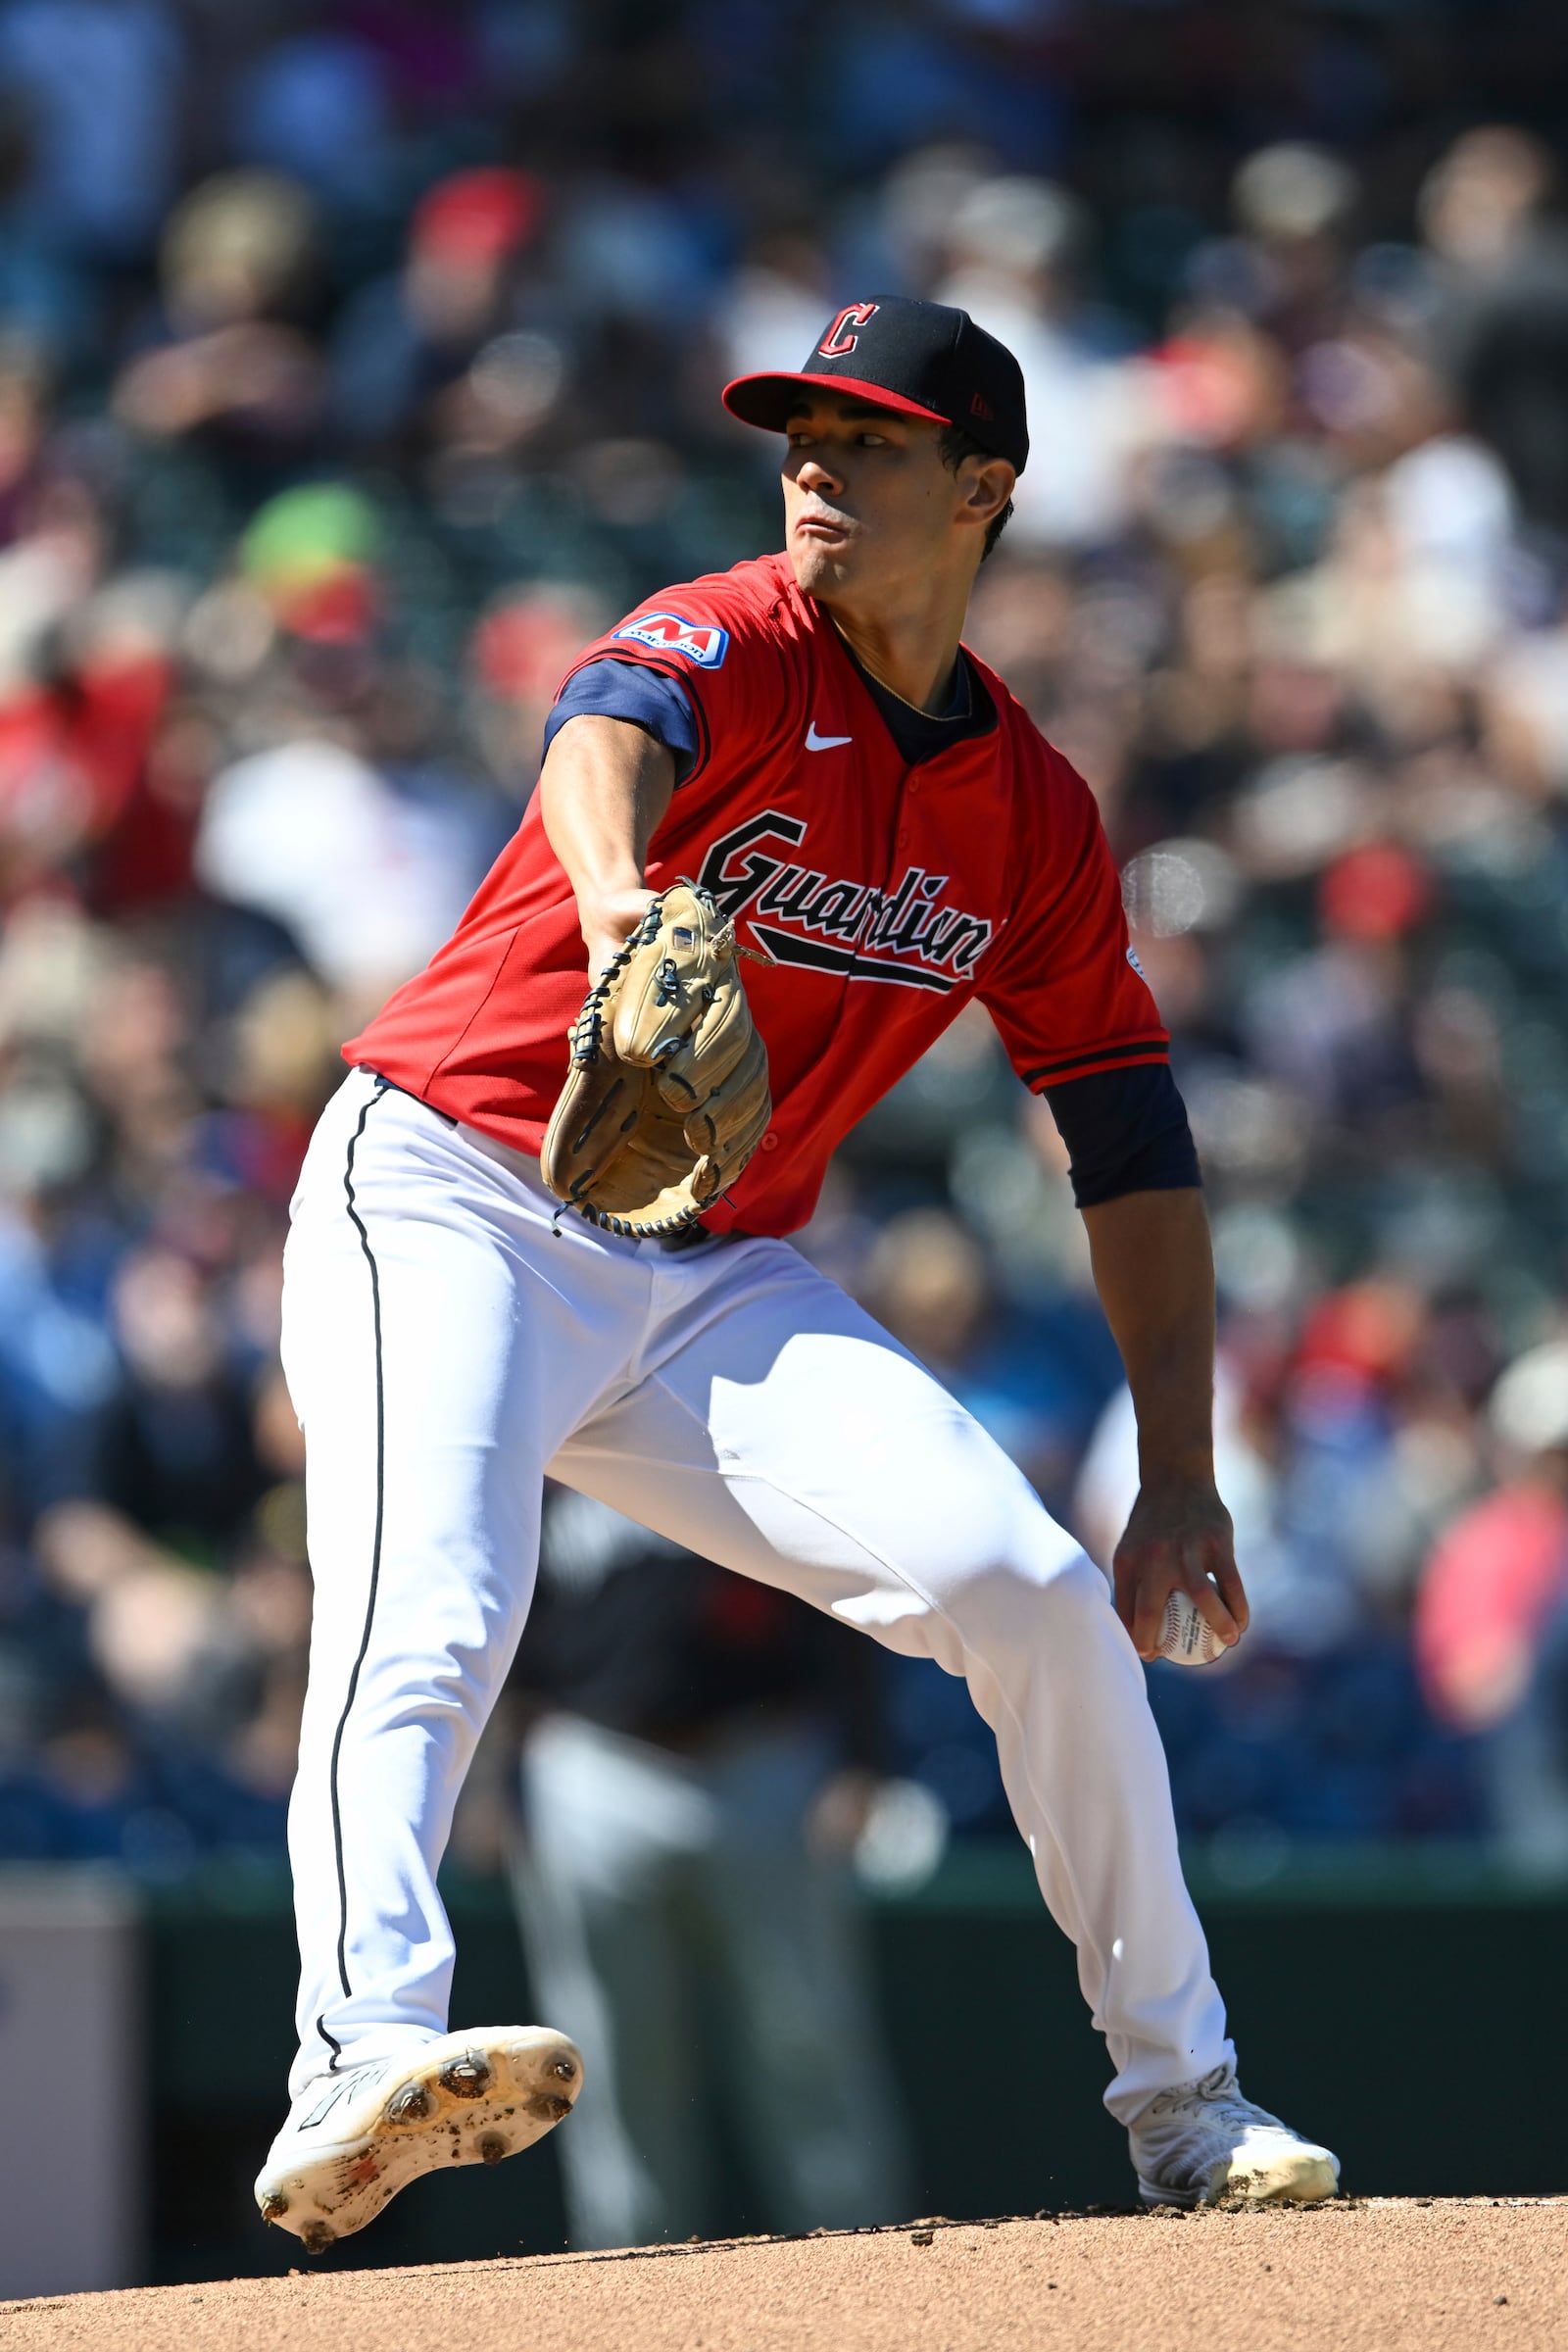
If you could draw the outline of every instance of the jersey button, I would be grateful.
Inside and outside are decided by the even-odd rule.
[[[761,1140],[760,1149],[764,1152],[774,1152],[778,1147],[778,1139],[775,1133],[767,1132]]]
[[[916,777],[910,777],[906,788],[911,795],[917,794],[920,790],[920,780]]]
[[[907,846],[908,834],[906,829],[901,827],[897,836],[897,846],[902,849]]]

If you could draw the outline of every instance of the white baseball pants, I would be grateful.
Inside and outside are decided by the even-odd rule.
[[[961,1675],[998,1742],[1003,1779],[1050,1911],[1077,1947],[1080,1982],[1115,2069],[1105,2103],[1125,2123],[1158,2090],[1199,2076],[1232,2055],[1203,1939],[1181,1875],[1164,1760],[1136,1656],[1098,1570],[1048,1515],[1016,1467],[930,1375],[786,1242],[743,1239],[671,1252],[561,1219],[532,1163],[357,1070],[324,1110],[302,1171],[285,1256],[283,1365],[307,1441],[309,1543],[316,1589],[310,1678],[289,1833],[302,1965],[294,2091],[320,2072],[445,2033],[454,1942],[435,1884],[460,1787],[527,1618],[547,1472],[707,1558],[795,1593],[894,1648]]]

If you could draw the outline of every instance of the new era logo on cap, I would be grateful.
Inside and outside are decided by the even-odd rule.
[[[963,428],[985,450],[1005,459],[1021,473],[1029,449],[1022,373],[1012,354],[960,309],[903,297],[884,296],[846,304],[833,317],[801,371],[747,375],[727,385],[722,398],[734,415],[764,429],[783,430],[805,384],[825,387],[893,411]]]

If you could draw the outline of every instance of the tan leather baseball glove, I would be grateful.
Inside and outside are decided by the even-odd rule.
[[[682,881],[657,897],[619,954],[593,986],[569,1034],[570,1067],[544,1140],[540,1163],[549,1190],[596,1224],[627,1236],[670,1234],[690,1225],[742,1172],[772,1116],[765,1049],[754,1025],[739,972],[734,933],[707,891]]]

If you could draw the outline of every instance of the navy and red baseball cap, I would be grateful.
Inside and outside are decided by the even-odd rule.
[[[799,373],[753,373],[725,386],[723,402],[738,418],[764,429],[783,431],[802,384],[837,390],[885,409],[959,427],[988,453],[1006,459],[1021,474],[1029,451],[1022,370],[1012,354],[960,309],[902,296],[845,304],[834,316]]]

